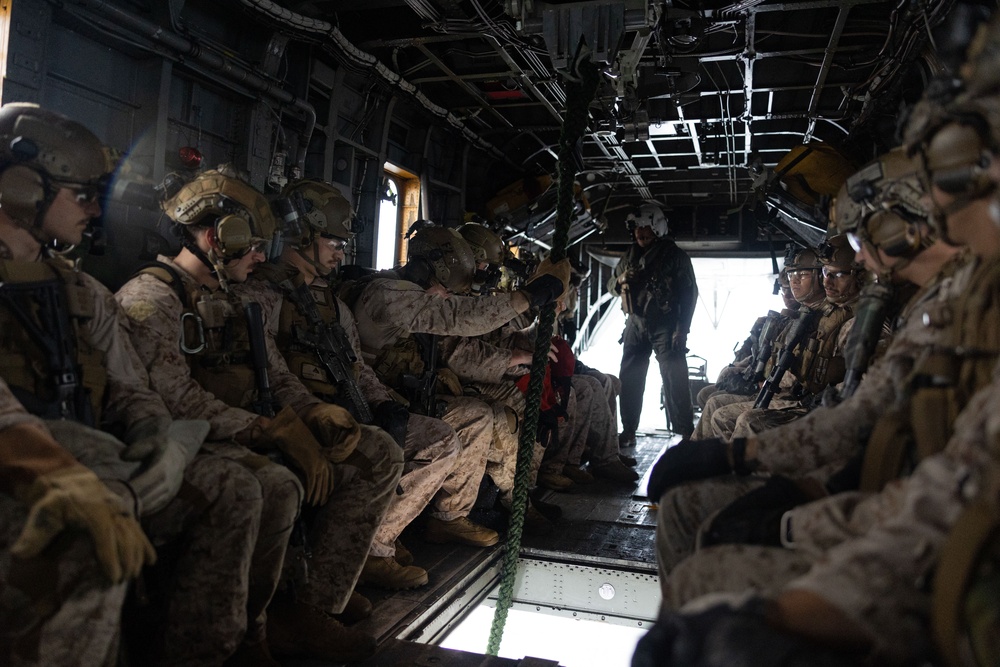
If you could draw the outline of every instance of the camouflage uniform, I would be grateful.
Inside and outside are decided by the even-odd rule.
[[[511,294],[501,294],[477,298],[452,295],[441,297],[428,294],[417,283],[396,279],[391,274],[374,279],[364,287],[353,306],[364,361],[379,370],[378,360],[396,344],[411,338],[416,332],[450,336],[475,336],[494,330],[519,315],[511,304]],[[442,419],[453,426],[461,439],[467,458],[459,466],[466,466],[461,487],[455,485],[454,496],[475,499],[481,478],[486,471],[488,461],[504,455],[490,451],[490,444],[496,436],[505,436],[501,442],[509,446],[515,442],[505,420],[499,420],[495,408],[471,398],[449,401]],[[390,387],[393,383],[390,378],[380,377]]]
[[[762,472],[809,478],[823,484],[861,451],[879,417],[892,409],[897,396],[905,396],[910,374],[920,357],[934,346],[945,342],[948,331],[938,325],[925,327],[924,314],[930,322],[940,323],[939,314],[957,299],[970,283],[976,265],[965,253],[948,263],[930,284],[913,298],[901,317],[901,323],[886,354],[871,367],[854,395],[834,408],[820,407],[800,419],[756,435],[758,471]],[[747,491],[764,482],[758,477],[743,478],[740,485],[746,489],[737,489],[732,477],[693,481],[668,490],[661,499],[658,520],[658,547],[662,586],[666,585],[666,576],[683,558],[694,550],[696,533],[704,521]]]
[[[690,435],[694,426],[685,350],[674,349],[674,334],[687,335],[697,301],[698,291],[690,258],[669,238],[659,238],[645,249],[634,243],[619,262],[608,284],[608,290],[613,294],[622,294],[617,278],[635,271],[641,283],[634,281],[629,288],[631,306],[622,340],[624,347],[620,373],[623,388],[621,399],[623,432],[634,433],[639,423],[650,353],[655,352],[667,398],[667,412],[670,425],[674,431],[686,436]]]
[[[580,467],[585,452],[593,464],[597,465],[617,460],[618,451],[617,428],[608,405],[607,397],[601,384],[596,378],[584,375],[575,375],[570,378],[572,391],[567,410],[567,423],[559,430],[559,449],[543,462],[542,469],[560,473],[565,465]]]
[[[493,433],[485,468],[485,472],[499,488],[502,501],[506,504],[512,503],[521,424],[525,411],[525,397],[515,383],[516,379],[523,370],[508,374],[494,382],[481,380],[488,366],[479,366],[476,362],[477,357],[467,355],[468,348],[465,344],[476,340],[450,337],[442,342],[442,359],[449,369],[453,371],[463,384],[476,398],[490,406],[493,417]],[[528,485],[534,486],[546,449],[536,441],[534,447]],[[463,341],[462,354],[448,353],[447,348],[452,341]]]
[[[691,436],[691,440],[700,440],[713,437],[715,432],[713,422],[715,413],[729,405],[748,403],[752,408],[754,396],[717,391],[708,398],[703,408],[701,416]]]
[[[33,478],[50,470],[72,465],[76,462],[65,450],[53,448],[20,453],[0,448],[0,663],[14,667],[36,665],[115,665],[117,657],[121,610],[128,583],[111,584],[98,564],[89,534],[67,532],[36,558],[28,560],[15,559],[9,550],[24,528],[29,507],[13,498],[14,485],[31,483]],[[0,431],[17,424],[30,423],[41,425],[41,420],[27,413],[0,378]]]
[[[704,414],[702,432],[712,431],[707,437],[729,438],[738,435],[746,436],[786,423],[807,414],[809,410],[797,395],[801,391],[807,401],[816,395],[825,387],[839,383],[843,378],[843,350],[854,322],[852,305],[856,299],[849,304],[841,305],[827,304],[814,332],[800,346],[796,358],[796,366],[804,363],[802,350],[806,350],[806,341],[817,341],[819,350],[829,349],[829,357],[822,360],[824,368],[812,371],[809,378],[801,378],[801,369],[793,367],[788,370],[780,385],[785,391],[772,399],[767,409],[754,409],[754,401],[727,404],[717,409],[706,419]],[[780,344],[788,330],[788,326],[779,337],[769,365],[768,372],[781,353]],[[813,366],[818,357],[813,356]],[[740,432],[735,433],[738,425]]]
[[[301,497],[301,489],[293,476],[270,470],[275,509],[266,534],[262,532],[260,484],[249,484],[232,470],[232,463],[203,451],[187,466],[179,495],[157,513],[144,517],[143,525],[155,545],[183,544],[175,572],[176,583],[168,593],[168,613],[163,631],[166,641],[159,655],[160,664],[218,664],[234,651],[246,635],[252,640],[259,637],[263,627],[263,611],[272,593],[283,557],[289,528]],[[99,354],[107,379],[103,418],[127,426],[148,418],[169,418],[169,413],[160,396],[151,389],[146,371],[132,347],[130,323],[108,290],[87,274],[75,272],[72,278],[87,297],[93,311],[77,325],[79,347]],[[72,422],[50,422],[50,429],[64,446],[108,483],[127,479],[139,465],[122,462],[117,455],[124,445],[102,433]],[[211,613],[199,614],[206,606],[205,586],[213,590]],[[221,534],[227,537],[225,553],[214,545]],[[252,569],[255,585],[248,595],[248,574]],[[14,363],[18,355],[6,354],[6,362]],[[205,553],[214,554],[206,562]]]
[[[362,436],[355,452],[344,463],[333,465],[335,491],[323,506],[318,509],[310,524],[308,538],[313,554],[308,585],[300,586],[295,592],[303,603],[338,614],[345,606],[363,565],[374,535],[395,490],[402,465],[400,450],[386,433],[373,427],[361,426]],[[118,292],[117,297],[133,321],[133,339],[140,357],[148,369],[151,381],[175,416],[207,419],[211,425],[211,435],[218,439],[228,439],[244,430],[258,416],[237,405],[229,405],[204,389],[194,378],[186,354],[177,346],[181,336],[181,316],[186,308],[172,286],[151,275],[143,274],[133,278]],[[275,397],[281,404],[299,411],[319,402],[288,370],[270,335],[266,337],[270,380]],[[253,456],[247,467],[265,489],[273,484],[268,477],[278,475],[286,479],[292,474],[281,467],[259,464],[260,457]],[[196,289],[194,278],[167,258],[161,257],[157,260],[172,267],[182,279],[185,290]],[[278,301],[261,303],[266,326],[272,326],[277,314]],[[293,575],[286,566],[286,578]],[[290,520],[283,527],[290,531]]]
[[[399,486],[403,493],[393,496],[389,508],[374,537],[370,554],[377,557],[392,557],[395,552],[394,541],[428,504],[434,503],[432,515],[443,520],[451,520],[468,514],[475,502],[479,479],[468,479],[475,475],[490,439],[474,432],[475,424],[462,423],[460,417],[471,415],[491,419],[484,414],[485,407],[456,405],[456,410],[447,411],[459,424],[415,414],[410,415],[403,447],[404,471]],[[288,297],[280,305],[280,315],[272,332],[290,367],[310,391],[325,400],[336,398],[337,388],[329,382],[326,372],[314,353],[295,344],[291,331],[293,322],[305,327],[304,320]],[[357,359],[362,359],[360,341],[353,315],[347,305],[338,299],[325,281],[318,279],[309,287],[321,316],[336,319],[345,332]],[[370,366],[359,361],[354,368],[359,390],[371,407],[393,399],[389,391],[379,380]],[[257,296],[262,288],[259,280],[233,287],[235,293]],[[266,267],[257,274],[270,279],[273,269]],[[456,433],[459,426],[466,437],[460,440]],[[287,267],[279,265],[278,272]],[[463,441],[470,445],[463,449]]]
[[[676,607],[704,593],[753,589],[769,592],[795,589],[811,591],[825,599],[860,627],[864,628],[875,643],[875,654],[894,663],[909,663],[929,657],[931,598],[928,584],[947,534],[965,507],[973,500],[1000,457],[1000,420],[994,407],[1000,403],[1000,366],[996,366],[993,382],[975,394],[954,424],[954,434],[944,452],[924,459],[909,478],[889,484],[881,493],[866,496],[857,493],[841,494],[797,508],[789,513],[787,549],[730,545],[707,548],[678,566],[663,600]]]

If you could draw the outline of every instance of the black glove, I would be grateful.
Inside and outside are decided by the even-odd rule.
[[[780,525],[783,514],[787,511],[812,500],[794,481],[786,477],[776,475],[769,478],[765,485],[753,490],[734,501],[717,514],[702,537],[701,547],[717,544],[751,544],[780,547]]]
[[[404,446],[408,426],[409,412],[404,405],[396,401],[388,400],[376,405],[373,411],[374,422],[392,437],[400,447]]]
[[[653,466],[647,487],[647,496],[655,501],[659,499],[665,491],[683,482],[703,479],[726,474],[732,471],[729,463],[727,443],[718,437],[696,441],[684,440],[669,448]]]
[[[646,635],[639,641],[631,663],[632,667],[846,667],[859,664],[859,657],[824,648],[809,640],[775,628],[768,624],[764,612],[765,601],[757,596],[735,604],[721,603],[698,613],[682,613],[664,612]]]
[[[563,292],[563,282],[558,278],[549,274],[545,274],[539,276],[519,289],[525,293],[530,303],[532,308],[539,308],[555,301]]]

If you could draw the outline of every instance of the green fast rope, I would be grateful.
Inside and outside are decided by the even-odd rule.
[[[527,507],[528,481],[536,438],[543,384],[555,314],[553,304],[544,307],[540,314],[528,388],[525,399],[526,407],[520,435],[509,529],[502,568],[500,588],[487,650],[488,655],[494,656],[498,654],[509,609],[512,603],[517,562],[519,557],[523,525]],[[598,80],[597,67],[588,60],[576,64],[580,82],[566,82],[567,110],[560,138],[558,170],[557,215],[550,258],[553,263],[565,258],[573,209],[574,163],[572,150],[587,128],[590,102],[594,95]]]

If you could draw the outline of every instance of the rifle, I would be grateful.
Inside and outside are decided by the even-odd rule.
[[[74,420],[89,426],[95,426],[95,419],[88,391],[82,384],[81,372],[76,359],[76,336],[71,325],[65,285],[59,278],[43,281],[20,283],[0,283],[0,298],[46,355],[46,366],[53,388],[53,400],[47,401],[22,388],[11,386],[11,390],[30,412],[42,418]]]
[[[268,372],[268,364],[261,304],[254,302],[249,302],[244,305],[244,314],[247,325],[252,363],[254,368],[257,393],[257,397],[251,404],[252,411],[260,415],[270,418],[276,415],[275,402],[270,387]]]
[[[332,321],[328,322],[323,319],[307,284],[303,282],[295,287],[290,280],[285,280],[280,283],[281,288],[307,321],[308,330],[293,325],[292,332],[294,342],[312,351],[323,366],[331,383],[335,385],[348,402],[348,408],[359,422],[369,424],[374,423],[374,417],[371,409],[359,388],[353,370],[353,365],[357,359],[346,333],[339,323]]]
[[[761,388],[754,404],[754,409],[766,409],[769,405],[786,372],[791,366],[795,358],[795,349],[814,329],[821,313],[820,311],[803,306],[799,312],[799,316],[790,326],[785,342],[785,347]]]
[[[412,334],[420,345],[425,369],[423,375],[416,379],[416,386],[412,388],[414,392],[414,398],[413,403],[427,416],[435,417],[437,413],[436,387],[437,377],[437,361],[438,353],[436,336],[432,334],[421,334]]]
[[[250,406],[255,413],[272,419],[276,413],[274,399],[269,384],[267,354],[262,312],[259,302],[249,302],[244,305],[244,314],[247,325],[251,356],[254,369],[257,392],[257,398]],[[296,583],[304,584],[308,582],[309,576],[308,562],[313,556],[307,537],[308,529],[304,515],[300,513],[293,526],[289,544],[302,549],[301,557],[297,555],[292,585],[294,590]],[[279,449],[276,448],[267,453],[268,458],[279,464],[290,468],[289,463]]]
[[[761,329],[758,339],[758,343],[754,350],[750,363],[743,374],[744,380],[755,385],[763,380],[767,362],[770,358],[774,341],[777,337],[782,320],[779,312],[769,310],[764,324]]]
[[[853,395],[874,354],[880,338],[888,306],[894,295],[894,290],[891,286],[878,283],[872,283],[864,288],[856,309],[855,322],[846,341],[844,355],[847,369],[838,397],[841,401]]]

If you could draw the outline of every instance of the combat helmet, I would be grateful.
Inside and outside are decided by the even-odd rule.
[[[822,264],[816,251],[810,248],[802,248],[795,251],[790,260],[786,260],[784,268],[789,271],[794,270],[803,270],[807,269],[822,270]]]
[[[92,132],[82,125],[60,114],[26,103],[11,103],[0,106],[0,207],[15,223],[27,230],[43,244],[51,241],[41,230],[42,219],[61,188],[68,188],[93,201],[106,188],[106,178],[111,169],[103,145]]]
[[[465,293],[471,288],[476,266],[473,250],[457,230],[438,226],[424,225],[409,240],[407,254],[408,270],[420,283],[432,278],[453,293]]]
[[[355,213],[349,202],[336,187],[318,180],[306,179],[288,184],[281,197],[271,203],[276,211],[281,210],[285,226],[285,235],[295,252],[315,270],[318,275],[327,277],[331,269],[320,262],[320,243],[317,237],[331,241],[338,239],[343,242],[342,251],[353,235],[348,226]]]
[[[222,262],[240,258],[257,245],[272,261],[281,254],[281,236],[269,203],[263,194],[242,180],[221,170],[209,170],[199,175],[161,203],[162,210],[181,229],[193,227],[213,227],[218,245],[218,259]],[[197,247],[190,243],[190,238],[182,235],[189,250]],[[213,261],[209,265],[213,267],[219,262]],[[194,253],[200,255],[200,250]]]
[[[472,292],[477,293],[487,291],[497,285],[501,276],[501,268],[509,253],[506,245],[502,238],[481,223],[469,222],[458,228],[458,232],[466,240],[473,252],[477,268],[473,279]],[[478,268],[482,263],[487,265],[485,269]]]
[[[352,206],[339,189],[322,181],[307,179],[297,181],[287,186],[281,196],[288,198],[300,195],[302,204],[301,216],[307,224],[303,230],[301,246],[305,247],[309,245],[317,234],[324,237],[348,240],[354,236],[348,227],[354,215]]]

